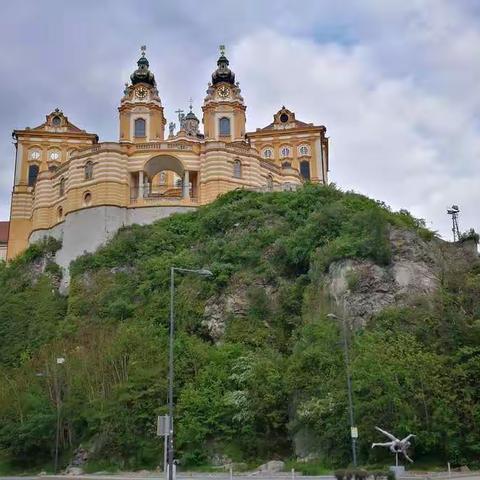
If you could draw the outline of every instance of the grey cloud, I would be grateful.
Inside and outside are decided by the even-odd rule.
[[[14,154],[10,136],[12,129],[38,125],[52,108],[60,107],[76,125],[99,134],[102,141],[117,139],[117,108],[124,84],[138,59],[138,46],[147,43],[149,60],[156,75],[168,119],[173,119],[175,108],[186,106],[191,95],[198,113],[216,57],[218,43],[226,43],[247,103],[250,128],[268,124],[274,111],[285,102],[308,121],[326,123],[332,138],[332,177],[342,186],[359,189],[399,208],[406,207],[434,222],[432,226],[448,236],[448,223],[439,207],[450,199],[465,203],[465,226],[478,226],[471,205],[479,201],[473,182],[478,177],[478,119],[480,68],[474,51],[480,37],[479,11],[474,2],[433,0],[402,2],[373,0],[351,1],[348,8],[334,0],[297,2],[257,0],[213,2],[144,0],[140,3],[114,0],[79,2],[22,0],[3,4],[0,25],[0,173],[0,219],[8,217]],[[403,170],[425,175],[431,169],[429,182],[396,180]],[[379,154],[406,162],[392,170],[378,168]],[[292,72],[290,67],[305,50],[311,53],[299,71]],[[393,141],[396,135],[404,135],[401,152]],[[391,122],[382,137],[372,130]],[[370,112],[366,99],[375,99],[375,108]],[[414,190],[409,198],[400,192],[407,187]],[[411,101],[394,101],[403,95],[412,95]],[[363,127],[363,138],[354,134]],[[307,84],[300,83],[306,71]],[[456,179],[462,191],[454,189]],[[323,52],[330,56],[322,63]],[[272,36],[261,36],[268,29]]]

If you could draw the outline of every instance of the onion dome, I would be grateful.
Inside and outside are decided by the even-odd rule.
[[[130,77],[133,86],[139,83],[146,83],[151,85],[155,87],[156,85],[154,74],[149,70],[149,64],[148,60],[145,55],[146,46],[142,46],[141,49],[142,53],[140,58],[137,63],[138,67]]]
[[[185,120],[192,120],[199,121],[195,114],[194,115],[193,111],[191,111],[185,116]]]
[[[229,65],[229,61],[225,55],[225,48],[222,44],[220,47],[220,56],[217,62],[218,67],[212,75],[212,84],[214,85],[222,82],[229,83],[233,85],[235,84],[235,74],[230,70]]]
[[[190,107],[189,105],[190,110],[185,116],[182,121],[182,128],[186,131],[187,135],[192,136],[197,136],[199,132],[199,120],[193,112],[192,100],[190,98]]]

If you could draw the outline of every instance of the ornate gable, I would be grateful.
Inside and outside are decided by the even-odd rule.
[[[40,130],[57,133],[85,133],[85,130],[80,129],[69,121],[62,111],[57,108],[55,110],[46,116],[46,121],[42,124],[32,129],[33,130]]]
[[[309,124],[295,119],[295,113],[290,111],[285,106],[281,106],[283,107],[274,115],[274,121],[266,127],[259,129],[256,131],[277,130],[284,130],[289,129],[309,127],[313,127],[313,124]]]

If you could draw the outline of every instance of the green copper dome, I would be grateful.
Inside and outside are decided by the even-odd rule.
[[[153,73],[149,69],[149,64],[148,60],[145,55],[145,47],[142,47],[142,54],[140,58],[137,63],[138,67],[132,74],[130,77],[133,86],[134,85],[140,83],[146,83],[151,85],[156,86],[155,78]]]

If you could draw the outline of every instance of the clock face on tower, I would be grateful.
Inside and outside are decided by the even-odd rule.
[[[224,99],[228,98],[230,95],[230,90],[227,86],[223,85],[219,88],[218,92],[219,96]]]
[[[146,98],[148,94],[148,90],[145,87],[141,86],[142,87],[137,88],[135,92],[136,97],[139,99],[144,99]]]

